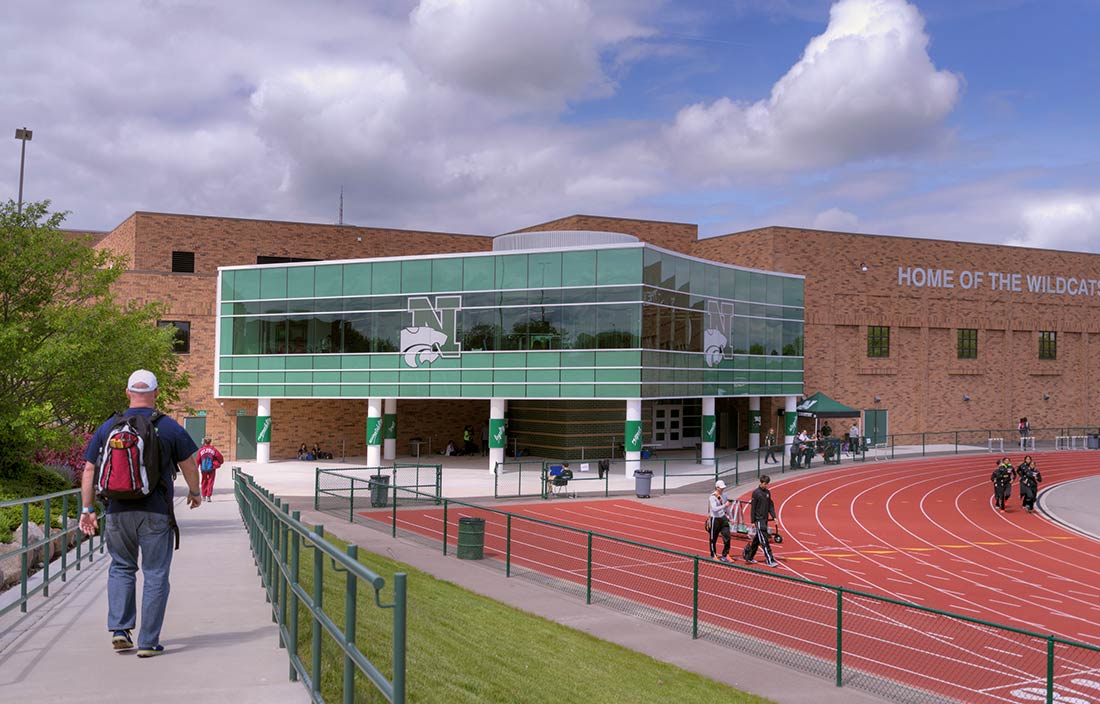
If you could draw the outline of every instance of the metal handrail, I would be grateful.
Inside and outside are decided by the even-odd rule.
[[[66,583],[69,570],[80,570],[83,559],[82,551],[87,541],[87,561],[91,563],[95,551],[94,536],[85,536],[79,532],[79,521],[69,522],[69,498],[75,498],[76,506],[80,505],[80,489],[72,489],[49,494],[0,502],[0,508],[22,507],[20,545],[17,549],[0,554],[0,561],[18,555],[20,558],[20,586],[19,599],[0,609],[0,617],[18,606],[22,613],[26,613],[29,598],[40,592],[47,599],[50,595],[50,583],[56,580]],[[44,537],[34,541],[29,540],[30,505],[43,503],[44,519]],[[35,586],[30,587],[31,557],[38,550],[42,550],[42,573],[41,582]],[[65,542],[59,556],[60,570],[55,572],[50,556],[50,545],[60,538]],[[52,532],[52,518],[51,503],[61,499],[61,528],[59,532]],[[80,535],[76,543],[74,561],[69,561],[69,535]],[[101,529],[99,537],[99,550],[102,555],[105,550],[105,521],[100,521]]]
[[[343,552],[325,539],[324,525],[310,527],[300,521],[300,511],[290,513],[287,505],[256,483],[253,477],[234,467],[233,474],[235,492],[243,521],[250,536],[253,554],[280,633],[280,645],[289,648],[291,681],[302,680],[314,702],[325,702],[321,692],[321,635],[326,632],[342,651],[344,658],[342,696],[345,703],[355,700],[354,682],[356,669],[364,675],[389,702],[404,704],[406,697],[407,587],[405,573],[393,574],[394,601],[385,604],[380,597],[387,580],[358,562],[358,547],[350,543]],[[393,611],[392,681],[359,649],[356,640],[357,589],[360,581],[373,589],[376,608]],[[323,592],[325,557],[330,562],[332,571],[345,573],[345,623],[341,627],[324,612]],[[298,610],[301,605],[308,611],[313,624],[311,639],[312,660],[308,667],[298,654]],[[314,549],[312,592],[307,592],[298,580],[301,549]]]

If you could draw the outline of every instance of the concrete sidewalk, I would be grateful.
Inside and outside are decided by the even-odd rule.
[[[229,468],[219,473],[214,501],[191,510],[176,504],[181,533],[181,549],[174,554],[171,576],[172,591],[162,635],[166,653],[152,659],[136,659],[135,650],[114,652],[106,624],[106,587],[109,556],[96,554],[93,564],[69,575],[68,583],[51,583],[51,598],[32,597],[27,614],[9,613],[0,619],[0,701],[28,704],[93,704],[145,699],[165,704],[202,701],[226,701],[235,704],[275,704],[307,702],[310,698],[301,683],[288,681],[289,663],[286,651],[278,647],[278,635],[256,571],[247,536],[232,493]],[[140,608],[141,580],[138,589]]]

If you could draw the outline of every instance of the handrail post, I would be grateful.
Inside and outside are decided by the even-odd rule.
[[[69,549],[68,516],[68,493],[62,499],[62,525],[63,547],[61,554],[61,582],[67,582],[67,556]]]
[[[44,535],[45,543],[43,547],[43,583],[43,597],[49,597],[51,545],[51,523],[50,498],[44,499]]]
[[[290,580],[289,575],[283,575],[280,569],[281,597],[279,604],[279,622],[281,626],[279,630],[279,647],[286,647],[283,635],[283,628],[287,627],[288,603],[288,598],[290,590]],[[283,569],[287,567],[289,551],[288,542],[290,530],[285,522],[280,522],[282,526],[280,532],[280,564]],[[281,508],[284,516],[289,516],[289,503],[284,503]]]
[[[20,612],[24,613],[28,612],[26,604],[27,600],[29,563],[28,556],[26,551],[29,540],[29,505],[25,503],[22,506],[22,525],[21,530],[22,542],[21,563],[21,580],[20,584],[21,594]]]
[[[394,573],[394,595],[395,611],[394,615],[393,672],[393,691],[394,695],[393,704],[405,704],[406,672],[407,601],[407,577],[405,573]]]
[[[353,704],[355,697],[354,679],[355,671],[354,663],[349,653],[355,645],[356,633],[356,626],[357,590],[358,578],[352,570],[348,570],[346,574],[345,603],[345,648],[343,680],[343,698],[344,704]],[[348,544],[346,548],[347,555],[352,559],[358,561],[358,547],[354,544]]]
[[[298,600],[297,592],[292,588],[289,596],[288,627],[288,645],[290,660],[290,681],[298,681],[299,677],[295,663],[298,659]],[[300,577],[300,535],[296,529],[291,532],[290,549],[290,571],[289,578],[295,587],[299,585]],[[300,519],[300,511],[294,511],[291,516],[297,523]]]
[[[323,576],[324,554],[319,545],[315,545],[312,556],[313,562],[313,602],[310,609],[312,617],[311,661],[311,682],[315,701],[320,700],[322,640],[322,629],[318,614],[323,613]],[[314,527],[314,531],[319,539],[324,537],[324,526],[319,524]]]

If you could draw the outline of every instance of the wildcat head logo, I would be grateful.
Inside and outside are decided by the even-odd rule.
[[[436,298],[434,307],[427,296],[409,297],[408,309],[412,317],[412,326],[401,329],[400,346],[405,364],[410,367],[417,367],[422,363],[430,364],[440,357],[453,358],[460,356],[461,344],[456,340],[457,334],[456,314],[461,306],[461,296],[441,296]]]
[[[707,304],[707,327],[704,331],[703,342],[705,363],[710,367],[718,366],[722,360],[732,358],[728,348],[732,335],[734,312],[734,306],[732,302],[709,300]]]

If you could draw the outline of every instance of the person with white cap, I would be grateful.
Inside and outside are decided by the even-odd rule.
[[[82,480],[82,511],[78,527],[87,535],[94,535],[99,527],[94,501],[97,488],[97,464],[101,472],[105,456],[113,456],[111,448],[122,447],[113,431],[123,422],[151,429],[150,444],[156,447],[160,480],[153,483],[151,470],[146,494],[141,498],[108,500],[106,508],[106,545],[112,560],[107,574],[108,630],[112,632],[111,644],[114,650],[128,650],[134,647],[131,631],[137,623],[136,596],[136,575],[140,561],[143,583],[137,656],[144,658],[158,655],[165,650],[159,640],[170,590],[169,574],[173,553],[173,537],[178,538],[173,509],[173,482],[177,468],[182,471],[189,491],[186,502],[193,509],[201,505],[199,473],[195,461],[197,446],[186,430],[170,417],[160,415],[155,408],[158,391],[157,377],[149,370],[137,370],[130,375],[126,389],[130,407],[123,413],[114,415],[98,428],[89,442],[84,455],[86,460]],[[142,458],[142,476],[146,462]],[[110,436],[110,449],[105,447]]]
[[[726,486],[725,482],[720,479],[715,482],[714,492],[709,496],[708,521],[710,555],[711,559],[715,559],[717,539],[720,534],[723,539],[723,551],[717,559],[724,562],[729,562],[729,556],[731,541],[731,532],[728,517],[733,501],[724,497]]]

